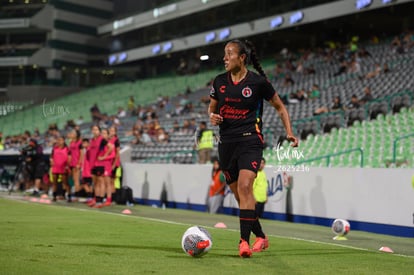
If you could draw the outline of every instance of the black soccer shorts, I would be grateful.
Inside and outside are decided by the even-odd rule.
[[[239,172],[242,169],[250,170],[256,173],[260,167],[261,160],[262,160],[264,145],[259,139],[251,139],[245,141],[230,143],[219,143],[218,147],[219,159],[221,168],[226,178],[227,185],[238,180]]]

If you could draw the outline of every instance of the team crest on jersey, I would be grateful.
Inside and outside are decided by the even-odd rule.
[[[220,86],[219,92],[220,91],[221,93],[225,93],[226,86],[224,85]]]
[[[245,87],[242,91],[242,95],[246,98],[248,98],[252,95],[252,91],[249,87]]]

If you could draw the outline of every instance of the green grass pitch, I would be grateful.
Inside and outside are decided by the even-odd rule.
[[[138,205],[131,207],[132,215],[124,215],[120,212],[127,207],[113,206],[96,210],[79,203],[68,204],[64,202],[49,205],[29,202],[21,197],[0,195],[0,274],[7,274],[352,274],[412,274],[414,266],[414,238],[400,238],[351,230],[347,241],[334,241],[330,228],[325,227],[266,220],[261,221],[265,232],[269,235],[270,245],[269,249],[261,253],[255,253],[251,259],[243,259],[238,256],[237,246],[239,237],[237,217],[211,214],[183,210],[154,208]],[[201,225],[208,229],[213,239],[213,246],[209,253],[201,258],[192,258],[183,252],[181,246],[181,235],[191,225]],[[384,253],[377,250],[382,246],[391,247],[395,253]],[[213,224],[223,221],[229,229],[216,229]]]

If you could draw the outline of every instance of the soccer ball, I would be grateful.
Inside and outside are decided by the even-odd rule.
[[[348,221],[343,219],[335,219],[332,224],[332,231],[338,236],[343,236],[347,235],[350,230],[350,225]]]
[[[193,257],[200,257],[204,255],[211,249],[212,245],[212,239],[210,234],[205,228],[198,226],[192,226],[185,231],[182,237],[182,248],[185,253]]]

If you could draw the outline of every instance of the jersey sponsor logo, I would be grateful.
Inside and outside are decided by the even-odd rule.
[[[231,106],[227,105],[223,105],[220,109],[220,114],[224,117],[222,118],[233,119],[244,119],[246,118],[249,111],[248,109],[237,109]]]
[[[234,98],[226,97],[225,100],[225,102],[241,102],[241,98]]]
[[[242,95],[246,98],[248,98],[252,95],[252,91],[249,87],[245,87],[242,91]]]
[[[220,91],[221,93],[225,93],[226,86],[224,85],[220,86],[219,92]]]

